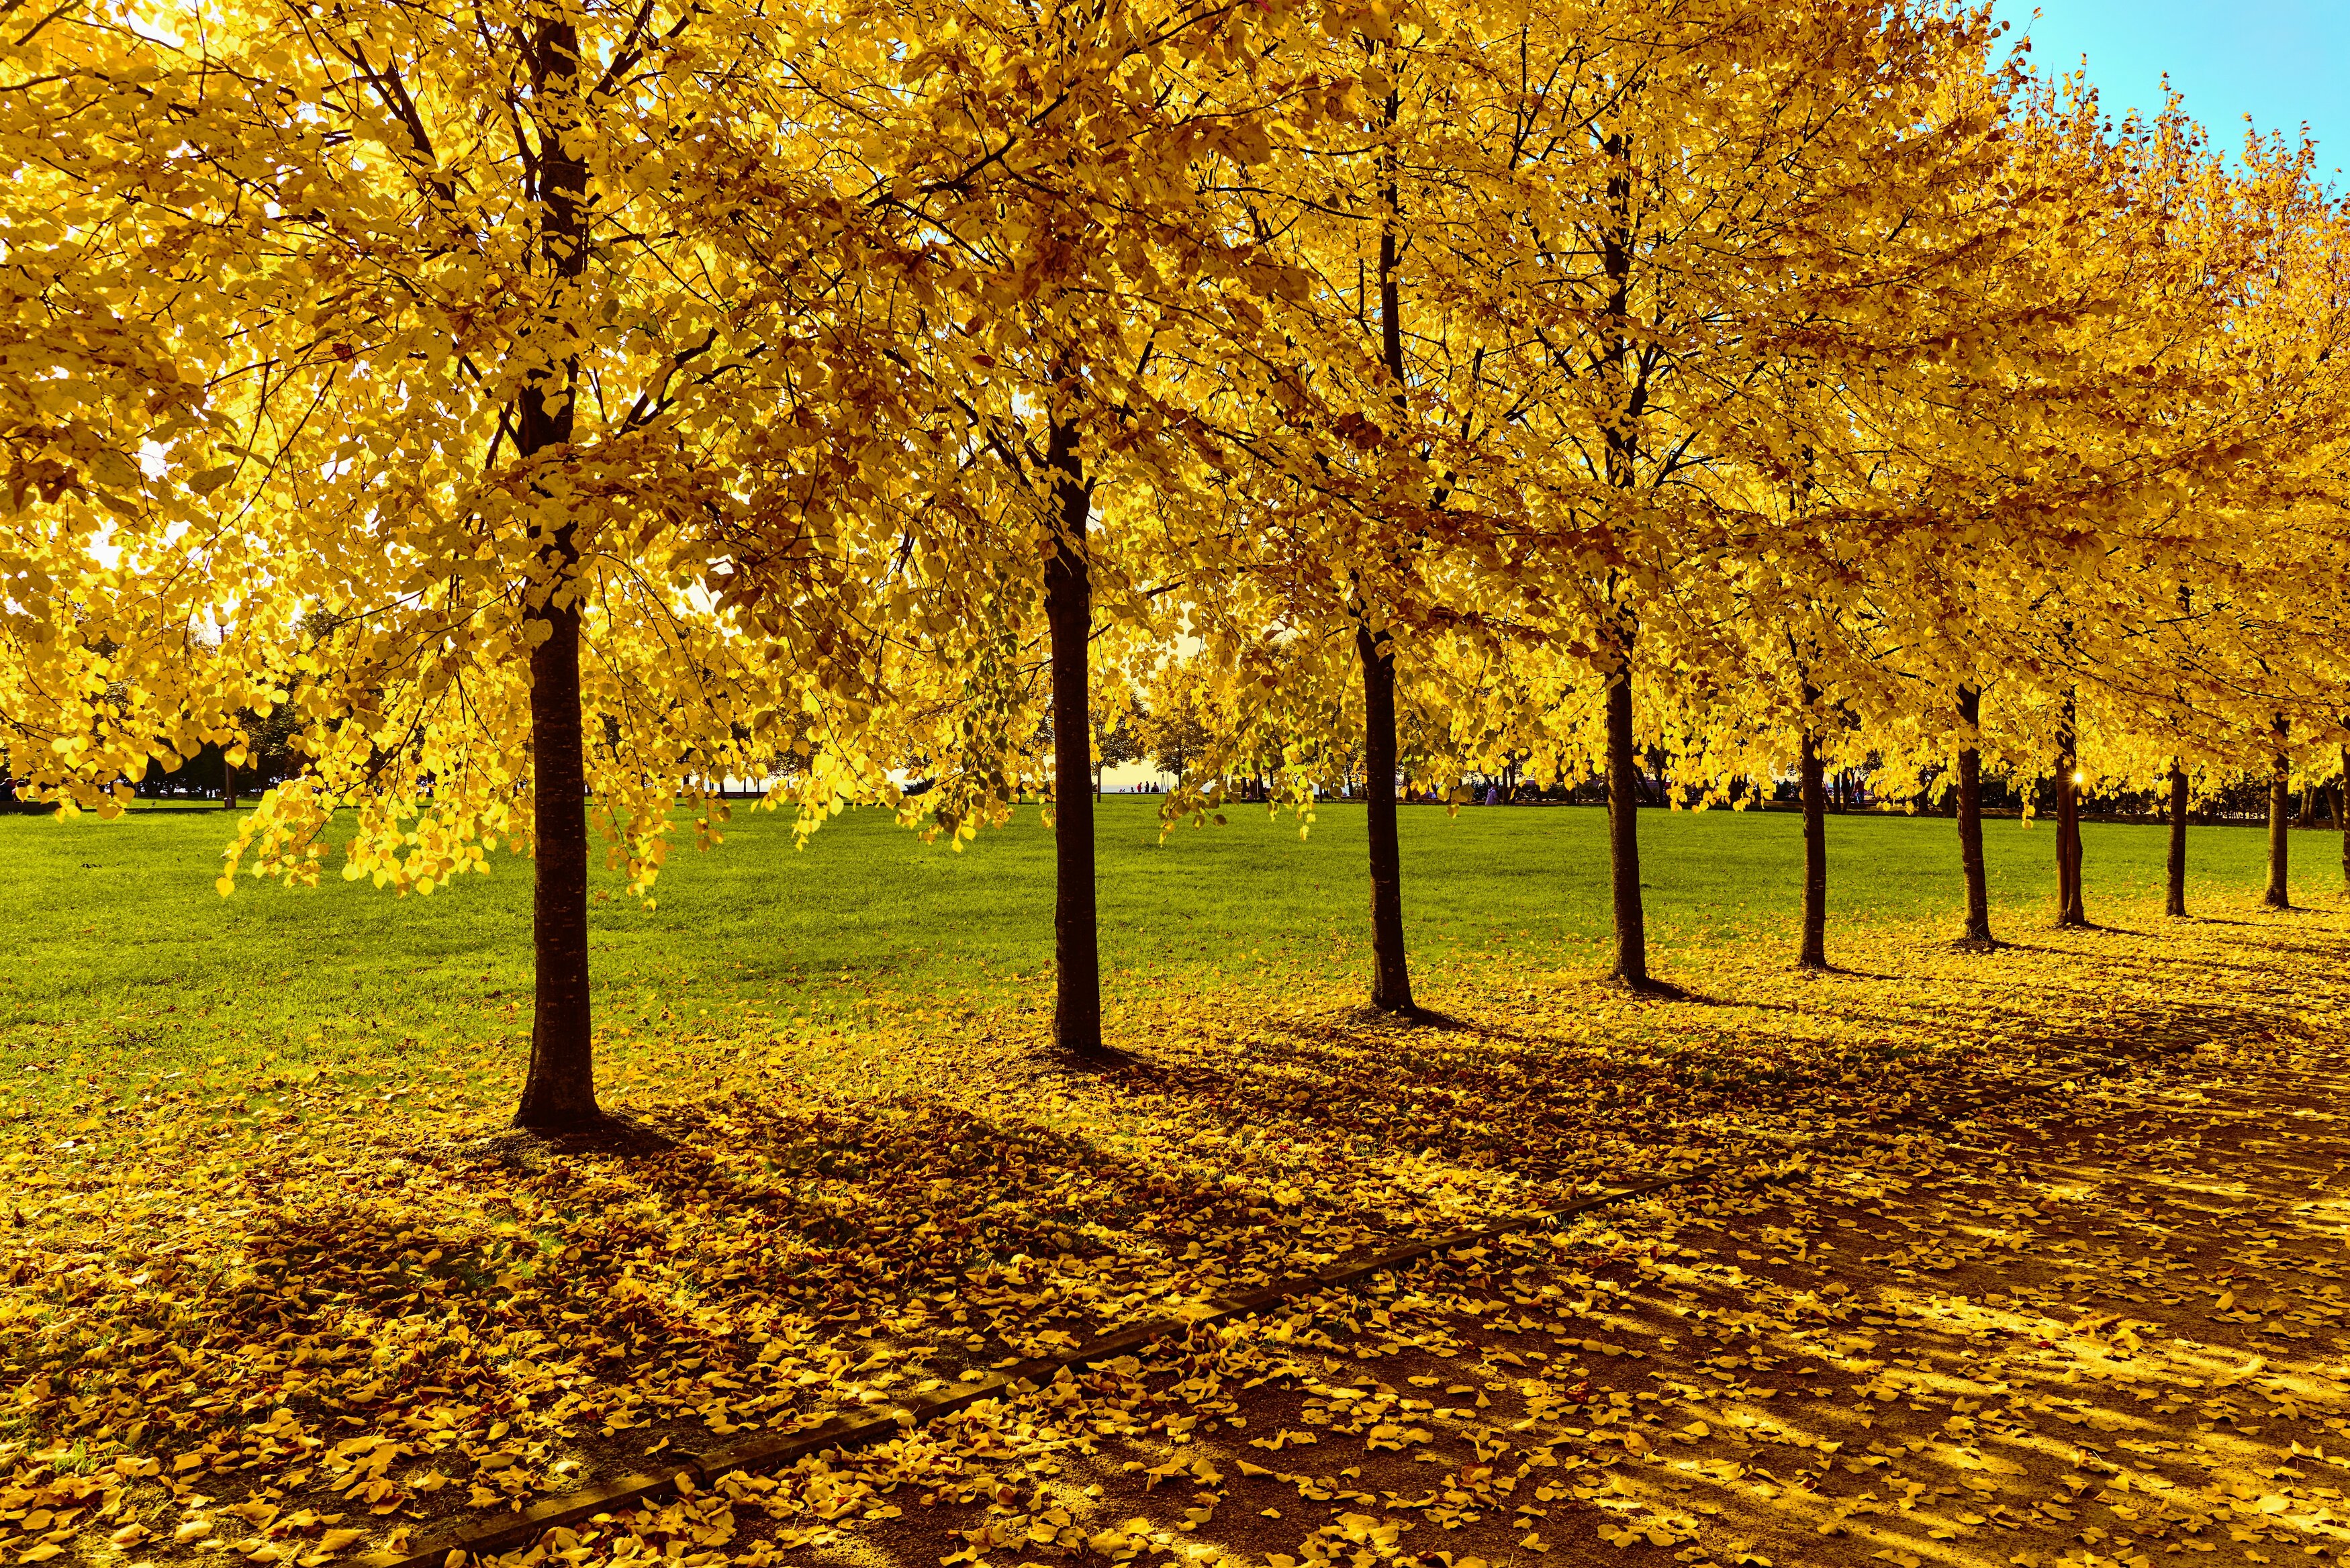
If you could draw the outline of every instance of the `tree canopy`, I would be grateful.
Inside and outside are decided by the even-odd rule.
[[[1106,704],[1159,690],[1170,821],[1257,789],[1304,812],[1333,788],[1368,797],[1375,1005],[1411,1011],[1393,814],[1399,790],[1463,798],[1471,778],[1605,779],[1615,818],[1617,977],[1648,984],[1635,809],[1644,793],[1744,805],[1755,782],[1864,764],[1921,800],[1992,774],[2079,792],[2328,778],[2342,767],[2345,214],[2306,146],[2256,140],[2223,154],[2179,111],[2114,119],[2079,78],[2040,75],[1983,10],[1936,0],[1497,4],[1433,0],[871,3],[172,4],[131,13],[82,1],[4,15],[5,192],[0,696],[13,774],[89,808],[213,744],[236,763],[267,717],[299,763],[244,822],[222,875],[344,876],[425,895],[511,846],[536,857],[539,970],[529,1122],[593,1117],[586,871],[595,830],[650,898],[682,801],[705,841],[723,835],[729,780],[821,820],[861,802],[956,843],[1044,794],[1060,832],[1059,1044],[1101,1059],[1088,794]]]

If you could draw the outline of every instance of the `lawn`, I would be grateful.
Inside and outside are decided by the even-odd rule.
[[[1697,1563],[2016,1562],[2012,1530],[2071,1534],[2096,1476],[2099,1536],[2205,1546],[2215,1510],[2298,1548],[2350,1546],[2303,1479],[2350,1411],[2318,1334],[2341,1303],[2310,1283],[2346,1233],[2335,1077],[2350,945],[2329,836],[2301,836],[2303,912],[2261,911],[2261,834],[2199,830],[2192,922],[2159,919],[2160,830],[2090,825],[2091,931],[2049,927],[2046,827],[1990,826],[2002,950],[1954,948],[1954,836],[1946,819],[1832,818],[1839,973],[1789,970],[1799,825],[1791,817],[1645,815],[1653,930],[1679,1000],[1605,986],[1602,817],[1575,808],[1406,812],[1407,898],[1423,998],[1449,1018],[1409,1024],[1360,1011],[1360,815],[1326,807],[1310,837],[1251,814],[1159,844],[1145,801],[1104,808],[1104,899],[1115,1033],[1147,1065],[1073,1075],[1045,1057],[1048,841],[1033,819],[955,857],[853,815],[795,852],[786,822],[760,816],[664,875],[659,909],[598,905],[602,1084],[649,1137],[568,1151],[502,1134],[520,1064],[527,957],[525,867],[406,903],[353,885],[211,891],[223,815],[145,811],[118,824],[0,818],[30,910],[7,982],[0,1106],[0,1563],[155,1564],[453,1561],[441,1538],[628,1474],[696,1469],[712,1489],[548,1536],[531,1561],[816,1568],[931,1563],[1389,1568],[1616,1562],[1628,1541]],[[1465,1228],[1514,1225],[1599,1185],[1664,1178],[1704,1185],[1295,1303],[983,1405],[857,1458],[724,1480],[717,1453],[928,1398],[1116,1331]],[[2115,1426],[2233,1490],[2181,1513],[2150,1457],[2129,1487],[2093,1449]]]
[[[61,1046],[150,1071],[325,1064],[444,1046],[506,1046],[505,1058],[474,1059],[477,1075],[511,1073],[529,1025],[528,865],[512,858],[432,897],[400,898],[329,876],[318,888],[288,889],[247,878],[228,900],[212,890],[230,818],[215,809],[149,807],[116,821],[0,816],[0,851],[26,911],[0,991],[0,1044],[46,1058]],[[877,812],[847,812],[796,848],[786,815],[738,808],[722,847],[673,857],[647,910],[606,873],[591,919],[599,1027],[612,1042],[695,1028],[805,1030],[868,1024],[887,1014],[1048,1006],[1052,847],[1035,807],[959,854],[924,843]],[[1366,968],[1361,808],[1326,804],[1303,840],[1294,820],[1237,807],[1224,826],[1181,826],[1162,842],[1153,800],[1110,797],[1099,808],[1102,944],[1114,1031],[1122,997],[1317,988]],[[1565,971],[1605,966],[1607,919],[1604,813],[1593,808],[1409,809],[1402,813],[1406,916],[1426,1003],[1491,959]],[[1659,970],[1671,976],[1717,950],[1791,951],[1800,870],[1800,822],[1791,814],[1647,813],[1641,818],[1650,929]],[[1851,926],[1952,922],[1961,897],[1953,825],[1946,818],[1831,816],[1831,944]],[[1985,838],[1996,920],[2011,932],[2044,922],[2053,893],[2053,826],[1990,822]],[[2091,912],[2158,895],[2167,839],[2159,827],[2092,824],[2084,828]],[[2264,835],[2251,828],[2197,828],[2190,841],[2190,897],[2199,907],[2241,904],[2262,885]],[[2296,834],[2298,900],[2329,903],[2339,877],[2331,834]]]

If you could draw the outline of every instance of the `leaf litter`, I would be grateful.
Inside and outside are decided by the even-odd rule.
[[[1862,972],[1810,979],[1724,954],[1703,1000],[1661,1002],[1487,963],[1450,1028],[1367,1023],[1334,994],[1245,1024],[1192,1001],[1130,1012],[1159,1065],[1099,1082],[1041,1073],[1017,1018],[938,1037],[899,1030],[827,1061],[800,1042],[689,1039],[638,1064],[675,1087],[639,1111],[671,1147],[531,1160],[481,1154],[490,1108],[285,1081],[224,1097],[155,1083],[98,1118],[17,1117],[0,1254],[0,1563],[289,1562],[319,1568],[756,1432],[785,1433],[944,1387],[1281,1276],[1563,1201],[1600,1180],[1725,1163],[1725,1179],[1159,1344],[858,1451],[697,1486],[508,1552],[513,1562],[1061,1563],[1577,1561],[2126,1563],[2180,1552],[2250,1563],[2340,1551],[2345,1390],[2341,1173],[2350,1168],[2335,1064],[2344,944],[2331,919],[2051,935],[2033,950],[1964,955],[1898,932],[1874,940]],[[1999,1091],[2073,1069],[2074,1088],[2027,1101]],[[1991,1109],[1888,1127],[1879,1117],[1990,1099]],[[1830,1156],[1808,1146],[1875,1125]]]

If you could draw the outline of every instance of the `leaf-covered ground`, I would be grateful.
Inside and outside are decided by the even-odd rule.
[[[1097,1080],[1038,1068],[1039,1019],[1007,1010],[825,1050],[764,1033],[674,1037],[645,1050],[639,1106],[669,1146],[561,1156],[500,1139],[461,1062],[276,1078],[225,1101],[163,1077],[96,1079],[9,1124],[0,1265],[0,1563],[331,1562],[762,1431],[789,1431],[1334,1260],[1537,1210],[1606,1179],[1722,1162],[1733,1177],[1160,1347],[840,1461],[753,1478],[543,1542],[542,1560],[1037,1564],[1553,1560],[2044,1562],[2215,1551],[2251,1562],[2344,1542],[2325,1448],[2350,1415],[2335,1268],[2349,1212],[2327,1188],[2350,1163],[2338,1103],[2346,923],[2331,911],[2171,923],[2120,904],[2111,930],[2029,933],[1998,953],[1959,953],[1925,928],[1882,928],[1843,943],[1846,972],[1807,979],[1749,947],[1705,954],[1702,995],[1665,1002],[1491,959],[1439,978],[1458,1017],[1419,1029],[1365,1021],[1347,976],[1274,1010],[1170,991],[1148,1005],[1153,1067]]]

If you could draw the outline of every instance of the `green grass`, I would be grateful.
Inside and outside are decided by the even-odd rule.
[[[144,808],[116,821],[0,816],[0,857],[21,897],[13,955],[0,981],[0,1040],[23,1064],[57,1061],[59,1050],[154,1071],[272,1059],[290,1063],[480,1044],[479,1059],[506,1072],[528,1030],[529,867],[500,857],[493,874],[408,899],[332,877],[304,890],[247,881],[227,900],[212,889],[230,818],[217,810]],[[785,815],[740,811],[721,849],[673,856],[648,912],[607,876],[591,919],[599,1027],[615,1033],[675,1033],[757,1021],[785,1030],[850,1021],[877,1011],[1047,1001],[1052,869],[1049,837],[1034,808],[960,854],[925,845],[877,813],[846,813],[796,850]],[[1302,843],[1295,822],[1238,807],[1226,826],[1180,827],[1161,846],[1152,799],[1109,799],[1100,809],[1102,944],[1109,984],[1213,990],[1280,984],[1301,971],[1357,975],[1365,966],[1363,818],[1359,806],[1326,805]],[[1592,808],[1414,808],[1402,813],[1406,917],[1416,957],[1445,962],[1498,950],[1565,969],[1599,965],[1608,928],[1604,815]],[[1672,974],[1676,952],[1719,944],[1792,945],[1800,859],[1799,822],[1791,815],[1644,813],[1644,870],[1656,963]],[[1954,919],[1960,895],[1954,826],[1946,819],[1859,815],[1830,818],[1832,930],[1854,923]],[[1996,921],[2011,931],[2045,919],[2053,891],[2053,825],[1994,821],[1985,828]],[[2159,827],[2092,824],[2085,828],[2089,905],[2158,893],[2167,838]],[[2263,882],[2264,835],[2232,826],[2193,833],[2190,898],[2214,913],[2251,900]],[[2295,835],[2297,899],[2330,903],[2340,882],[2338,839],[2306,832]]]

